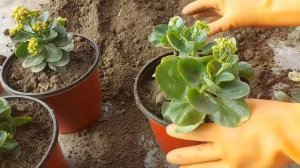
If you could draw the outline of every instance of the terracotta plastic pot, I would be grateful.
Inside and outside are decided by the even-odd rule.
[[[139,94],[144,90],[141,86],[150,79],[153,78],[152,76],[155,72],[156,67],[159,65],[162,58],[169,55],[172,55],[172,53],[167,53],[155,58],[145,65],[139,73],[136,79],[135,78],[134,89],[134,94],[136,102],[137,105],[140,110],[148,117],[151,128],[155,136],[157,142],[162,150],[166,153],[167,153],[172,150],[179,148],[196,145],[200,142],[183,140],[171,137],[166,132],[166,128],[169,123],[168,123],[157,116],[156,116],[154,112],[150,112],[143,104],[141,101]]]
[[[41,160],[36,167],[37,168],[66,168],[68,167],[66,162],[65,160],[59,144],[58,141],[58,124],[56,118],[56,117],[53,111],[47,104],[40,100],[32,97],[22,96],[4,96],[3,98],[7,100],[19,99],[23,99],[36,102],[40,104],[46,108],[47,109],[52,120],[53,125],[53,129],[51,139],[51,141],[46,153],[44,155]]]
[[[56,115],[59,122],[59,129],[60,133],[72,133],[81,131],[89,126],[101,116],[102,95],[101,92],[99,68],[98,68],[100,57],[100,53],[97,45],[93,41],[86,37],[80,35],[76,35],[82,37],[88,40],[90,44],[95,50],[96,57],[94,63],[84,75],[80,78],[71,84],[62,88],[52,91],[41,93],[26,93],[17,91],[13,89],[8,85],[7,80],[7,72],[12,62],[12,61],[17,58],[13,55],[8,58],[4,63],[2,69],[0,78],[3,88],[8,92],[14,95],[21,95],[30,96],[41,99],[47,103],[50,107],[54,109]]]

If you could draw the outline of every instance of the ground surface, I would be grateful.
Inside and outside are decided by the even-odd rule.
[[[147,1],[143,0],[53,0],[45,8],[55,12],[56,15],[61,15],[68,18],[70,22],[69,28],[70,30],[93,38],[97,43],[102,51],[102,55],[100,68],[102,72],[100,77],[102,81],[102,89],[104,97],[104,103],[103,107],[104,117],[98,121],[91,127],[78,134],[60,135],[60,142],[67,160],[71,168],[93,168],[97,167],[102,168],[159,168],[172,167],[165,162],[164,156],[157,146],[147,122],[147,118],[139,111],[134,102],[133,91],[133,84],[135,76],[141,68],[146,62],[164,51],[160,49],[154,49],[147,40],[147,37],[154,25],[167,22],[171,16],[180,14],[180,10],[191,0],[151,0]],[[277,84],[278,80],[286,76],[286,72],[283,73],[277,65],[281,63],[280,67],[291,68],[289,63],[283,63],[278,55],[283,51],[281,50],[273,50],[274,47],[280,48],[278,41],[285,41],[287,38],[287,29],[266,30],[256,29],[245,29],[225,34],[237,37],[239,44],[239,50],[241,58],[248,61],[253,64],[256,69],[257,74],[255,79],[250,84],[253,91],[250,96],[260,98],[272,99],[273,86]],[[279,74],[275,79],[268,82],[269,79],[275,71]],[[289,48],[294,51],[300,51],[298,48]],[[292,54],[291,60],[295,59],[296,54]]]

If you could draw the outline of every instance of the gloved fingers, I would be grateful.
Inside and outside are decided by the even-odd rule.
[[[166,130],[166,132],[171,136],[180,139],[182,139],[194,141],[213,142],[215,140],[218,133],[218,129],[221,127],[217,125],[212,123],[208,123],[210,124],[206,124],[202,125],[198,128],[195,131],[183,134],[181,133],[176,133],[175,128],[176,130],[176,125],[174,124],[169,125]]]
[[[202,12],[197,14],[193,16],[195,19],[199,19],[211,17],[216,17],[216,16],[220,17],[221,15],[218,13],[214,11],[209,11],[207,12]]]
[[[186,165],[179,167],[182,168],[230,168],[230,166],[224,162],[222,161],[217,161],[215,162],[210,162],[198,164],[190,165]]]
[[[220,32],[230,30],[228,29],[234,28],[230,26],[230,22],[225,17],[221,17],[221,18],[209,24],[210,29],[210,33],[208,34],[213,35]]]
[[[207,24],[208,23],[211,23],[215,21],[220,19],[221,17],[216,16],[214,17],[210,17],[206,19]]]
[[[215,147],[213,143],[205,143],[200,145],[176,149],[172,151],[167,154],[167,160],[172,163],[178,165],[189,165],[202,163],[207,162],[216,161],[221,159],[221,156],[217,149],[215,149]]]
[[[188,15],[195,15],[195,14],[203,12],[204,10],[211,9],[219,9],[218,1],[220,0],[198,0],[196,1],[195,1],[187,5],[182,11],[183,14]]]

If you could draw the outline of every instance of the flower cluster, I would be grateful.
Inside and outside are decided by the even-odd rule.
[[[33,56],[35,56],[39,54],[39,43],[37,39],[33,37],[29,39],[28,49],[27,47],[29,54],[31,54]]]
[[[12,16],[11,14],[12,18],[14,18],[18,23],[19,21],[19,23],[24,21],[30,13],[30,11],[26,8],[23,6],[17,6],[17,7],[13,9]]]
[[[58,24],[58,25],[65,26],[68,21],[67,18],[57,17],[56,20]]]
[[[42,32],[48,29],[48,24],[47,23],[43,23],[40,21],[38,21],[32,25],[32,30],[36,32]]]
[[[219,38],[215,40],[216,44],[216,45],[212,47],[213,53],[215,55],[222,59],[224,56],[225,55],[231,55],[235,53],[237,51],[236,44],[235,40],[229,40],[225,38]]]
[[[9,34],[10,36],[14,36],[16,33],[21,31],[21,29],[22,31],[24,27],[23,24],[18,23],[15,27],[9,30]]]

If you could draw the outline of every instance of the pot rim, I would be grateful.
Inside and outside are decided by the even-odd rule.
[[[100,51],[98,46],[94,41],[87,37],[79,34],[75,34],[73,35],[78,36],[87,39],[90,43],[90,45],[94,48],[96,57],[94,62],[93,64],[85,74],[78,79],[72,83],[56,90],[39,93],[27,93],[18,91],[10,87],[7,82],[7,72],[13,59],[14,59],[14,53],[5,60],[1,69],[0,78],[0,82],[1,82],[4,89],[9,93],[13,95],[18,95],[31,96],[39,98],[44,98],[53,96],[61,94],[70,90],[78,85],[87,79],[91,73],[93,73],[96,68],[98,68],[99,63],[101,55]]]
[[[12,95],[8,96],[3,96],[4,99],[23,99],[33,101],[40,104],[45,108],[46,108],[48,112],[50,117],[51,117],[53,125],[52,138],[50,143],[46,152],[43,156],[41,160],[36,167],[36,168],[40,168],[43,167],[46,162],[50,157],[53,152],[55,147],[56,147],[56,143],[58,142],[58,122],[56,118],[56,115],[54,114],[54,110],[49,107],[46,103],[36,98],[27,96],[17,95]]]
[[[172,52],[167,52],[156,57],[149,61],[140,71],[135,79],[134,86],[134,96],[136,104],[141,111],[150,119],[165,127],[169,125],[171,123],[166,122],[166,121],[161,119],[157,116],[150,112],[143,104],[140,98],[139,94],[138,89],[141,83],[142,82],[143,82],[142,78],[149,69],[149,68],[153,68],[153,66],[157,67],[156,63],[159,62],[162,58],[173,54]]]

